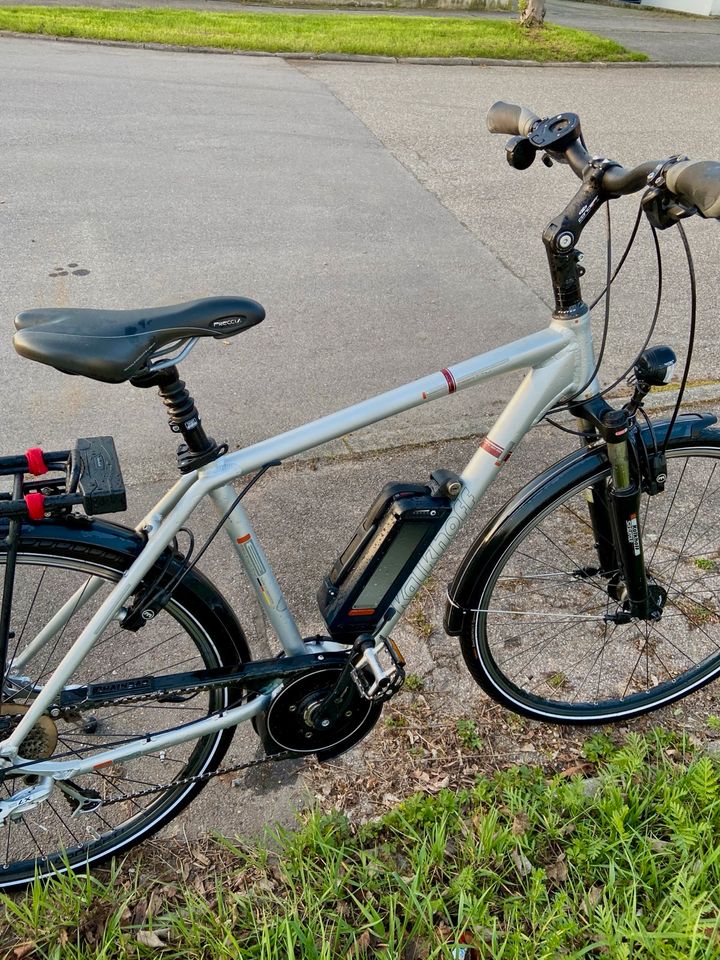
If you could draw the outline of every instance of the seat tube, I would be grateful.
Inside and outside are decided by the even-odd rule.
[[[303,654],[307,652],[302,638],[278,582],[273,573],[268,560],[258,540],[249,518],[241,504],[237,504],[225,522],[225,527],[251,584],[258,598],[261,608],[275,631],[286,655]],[[224,515],[236,499],[236,492],[230,484],[210,490],[209,496],[220,516]]]

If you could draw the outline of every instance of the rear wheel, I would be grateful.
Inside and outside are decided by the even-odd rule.
[[[720,438],[671,442],[668,448],[668,479],[665,492],[653,497],[643,496],[640,517],[648,581],[667,595],[661,620],[654,622],[633,619],[623,624],[612,619],[622,606],[613,570],[601,575],[586,503],[593,487],[608,481],[609,468],[598,467],[580,479],[576,476],[551,500],[542,490],[506,518],[487,547],[488,558],[467,606],[475,612],[465,620],[461,641],[465,661],[486,693],[515,711],[541,720],[568,723],[605,723],[635,716],[668,704],[702,687],[720,674]]]
[[[120,801],[73,817],[73,802],[56,785],[50,798],[16,820],[8,820],[0,833],[0,887],[8,888],[54,872],[95,863],[128,848],[155,832],[180,812],[200,791],[205,783],[183,784],[176,782],[217,768],[233,736],[233,728],[77,777],[73,783],[84,792],[95,791],[103,801]],[[12,607],[9,667],[0,707],[1,740],[18,721],[35,694],[42,686],[133,558],[86,541],[67,544],[34,538],[20,543]],[[224,636],[208,613],[207,601],[182,583],[165,609],[135,634],[112,624],[84,660],[69,683],[79,684],[113,682],[128,678],[237,664],[243,653]],[[174,702],[117,703],[88,712],[65,713],[59,718],[44,716],[24,743],[20,753],[29,759],[84,757],[125,741],[199,719],[227,706],[232,692],[223,689],[195,694]],[[52,639],[23,663],[23,653],[39,630],[66,601],[85,588],[85,602],[78,605],[69,621]],[[20,775],[0,772],[0,800],[29,786]],[[124,799],[137,791],[168,783],[168,788],[142,798]],[[88,600],[91,578],[102,578],[100,590]],[[0,544],[0,578],[5,562],[5,547]]]

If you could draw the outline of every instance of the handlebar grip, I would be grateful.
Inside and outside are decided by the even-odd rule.
[[[518,105],[497,101],[489,108],[486,119],[487,129],[492,133],[527,136],[530,132],[535,122],[541,119],[529,109]]]
[[[715,161],[695,161],[689,160],[676,163],[666,173],[667,188],[681,199],[698,208],[703,217],[710,218],[720,218],[720,163]]]

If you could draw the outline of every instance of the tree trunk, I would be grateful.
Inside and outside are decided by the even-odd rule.
[[[526,0],[521,10],[520,20],[521,25],[528,27],[534,27],[543,25],[546,11],[545,8],[545,0]]]

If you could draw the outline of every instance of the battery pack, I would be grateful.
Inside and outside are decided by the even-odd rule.
[[[417,484],[393,483],[385,486],[359,526],[349,544],[335,563],[318,591],[318,605],[333,639],[351,644],[358,635],[372,632],[384,618],[392,601],[451,512],[451,500],[447,497],[433,494],[429,486]]]

